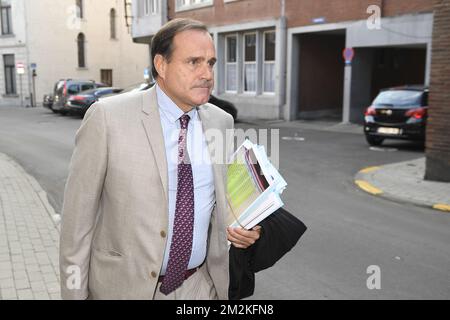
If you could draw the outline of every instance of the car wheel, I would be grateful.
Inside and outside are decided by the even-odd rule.
[[[53,113],[58,113],[58,111],[53,109],[51,109]]]
[[[384,138],[383,137],[371,136],[366,135],[366,139],[369,145],[374,146],[378,146],[382,144],[384,140]]]

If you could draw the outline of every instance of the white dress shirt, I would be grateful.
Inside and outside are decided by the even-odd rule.
[[[211,214],[215,203],[215,194],[213,170],[201,122],[196,108],[193,108],[190,112],[186,113],[190,116],[187,133],[187,147],[190,160],[192,166],[194,187],[194,217],[193,246],[188,269],[194,268],[202,264],[206,256],[208,231],[209,227]],[[178,139],[180,131],[180,123],[179,119],[184,113],[161,89],[157,84],[156,86],[157,98],[164,138],[168,170],[168,198],[169,218],[168,239],[165,251],[163,263],[161,271],[161,275],[165,274],[167,267],[173,230],[176,203],[177,185],[178,153]]]

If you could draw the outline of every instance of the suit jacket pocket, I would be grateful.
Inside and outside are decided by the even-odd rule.
[[[104,255],[108,257],[117,258],[122,258],[123,256],[123,254],[118,251],[114,249],[104,249],[93,247],[93,250],[97,253]]]
[[[89,275],[89,293],[93,299],[117,299],[127,291],[126,289],[129,285],[126,263],[123,255],[117,251],[112,249],[107,249],[93,248],[91,256]]]

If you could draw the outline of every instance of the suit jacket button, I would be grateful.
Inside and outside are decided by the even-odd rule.
[[[153,271],[151,273],[152,278],[156,278],[157,277],[157,273]]]
[[[160,234],[162,238],[165,238],[166,236],[166,232],[165,231],[161,231]]]

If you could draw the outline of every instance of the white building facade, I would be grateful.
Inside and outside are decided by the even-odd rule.
[[[117,87],[124,87],[144,81],[144,72],[150,62],[148,49],[133,42],[125,17],[131,14],[131,4],[123,0],[32,0],[1,0],[1,19],[2,31],[0,38],[0,105],[17,106],[30,106],[34,102],[40,105],[44,94],[52,93],[55,82],[61,79],[87,79],[105,83]]]

